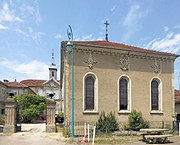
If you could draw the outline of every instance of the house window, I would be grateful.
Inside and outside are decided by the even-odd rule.
[[[124,77],[122,77],[119,81],[119,109],[122,110],[128,110],[128,79]]]
[[[151,83],[151,110],[159,110],[159,84],[158,80],[154,79],[153,79]]]
[[[94,92],[94,86],[95,80],[92,76],[88,76],[85,81],[85,110],[93,110],[94,108],[94,94],[95,90]]]
[[[98,81],[97,76],[93,73],[89,73],[85,75],[83,79],[83,96],[84,94],[83,102],[83,109],[84,113],[97,113],[98,111]]]

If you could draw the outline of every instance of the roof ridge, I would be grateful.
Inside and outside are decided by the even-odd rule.
[[[121,48],[122,46],[122,49],[124,45],[125,49],[130,49],[136,51],[143,51],[160,54],[173,55],[179,56],[180,55],[170,52],[160,51],[152,49],[140,47],[140,46],[133,45],[127,44],[120,42],[116,42],[104,40],[92,40],[87,41],[72,41],[76,44],[82,44],[82,45],[84,44],[92,46],[97,46],[108,47],[117,48]],[[61,41],[64,42],[66,41]]]

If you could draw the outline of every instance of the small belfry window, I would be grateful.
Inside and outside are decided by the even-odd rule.
[[[52,70],[52,77],[54,77],[54,72]]]
[[[95,80],[93,76],[87,76],[85,80],[85,110],[94,110],[94,105],[95,107],[94,103],[95,91]]]
[[[158,87],[159,89],[159,84],[157,80],[153,79],[155,80],[152,80],[151,85],[151,110],[159,110],[159,91]]]
[[[119,81],[119,109],[122,110],[128,110],[128,80],[127,79],[123,77],[123,79],[122,77]]]

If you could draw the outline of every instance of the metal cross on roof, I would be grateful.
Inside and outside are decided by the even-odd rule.
[[[104,23],[106,26],[106,38],[105,38],[107,42],[108,40],[108,25],[111,25],[107,22],[109,21],[107,19],[105,23]]]

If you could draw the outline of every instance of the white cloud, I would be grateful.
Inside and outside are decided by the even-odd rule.
[[[30,27],[28,27],[28,32],[27,36],[29,36],[34,40],[36,40],[40,42],[41,41],[41,37],[47,34],[43,32],[34,32],[32,28]]]
[[[168,26],[165,26],[164,29],[165,33],[166,32],[169,30]]]
[[[123,25],[125,26],[129,26],[133,25],[139,21],[139,18],[140,20],[143,16],[143,14],[144,13],[140,12],[140,6],[138,5],[132,5],[128,13],[125,18]]]
[[[43,62],[37,61],[39,60],[34,60],[30,62],[26,63],[21,63],[17,61],[15,61],[9,60],[4,58],[0,63],[2,65],[17,73],[22,74],[24,74],[28,77],[26,78],[41,79],[47,79],[48,73],[48,68],[49,66]]]
[[[115,5],[109,10],[112,12],[116,9],[116,5]]]
[[[45,35],[47,35],[43,32],[35,32],[33,36],[32,35],[33,40],[36,40],[40,42],[41,41],[41,37]]]
[[[24,3],[20,5],[20,13],[23,17],[25,19],[28,21],[31,20],[29,21],[33,21],[37,24],[39,24],[42,20],[42,18],[39,11],[39,5],[37,1],[35,0],[33,1],[35,2],[31,2],[31,5],[28,5]]]
[[[135,32],[138,31],[139,28],[141,28],[141,24],[143,17],[144,17],[148,14],[148,10],[147,8],[144,12],[142,9],[144,9],[139,6],[141,5],[136,4],[135,5],[131,5],[131,6],[124,19],[123,23],[122,23],[124,27],[124,34],[122,36],[122,41],[126,42],[127,41],[128,41]]]
[[[8,27],[1,24],[0,25],[0,29],[8,29]]]
[[[15,29],[14,31],[23,35],[26,35],[26,33],[20,29],[16,28],[18,29]]]
[[[165,38],[157,38],[149,42],[146,46],[146,48],[148,48],[161,51],[168,52],[176,53],[180,52],[180,34],[178,34],[168,33]]]
[[[83,41],[87,41],[98,40],[94,37],[93,36],[92,34],[88,34],[90,35],[85,35],[81,37],[79,37],[75,36],[74,39],[76,41],[81,41],[79,40]]]
[[[91,34],[83,36],[82,35],[82,40],[94,40],[93,35]]]
[[[24,20],[17,16],[16,16],[14,11],[10,11],[9,6],[6,2],[3,6],[2,10],[0,12],[0,22],[24,22]]]
[[[60,34],[54,34],[54,38],[59,39],[63,38],[62,37],[62,35]]]

